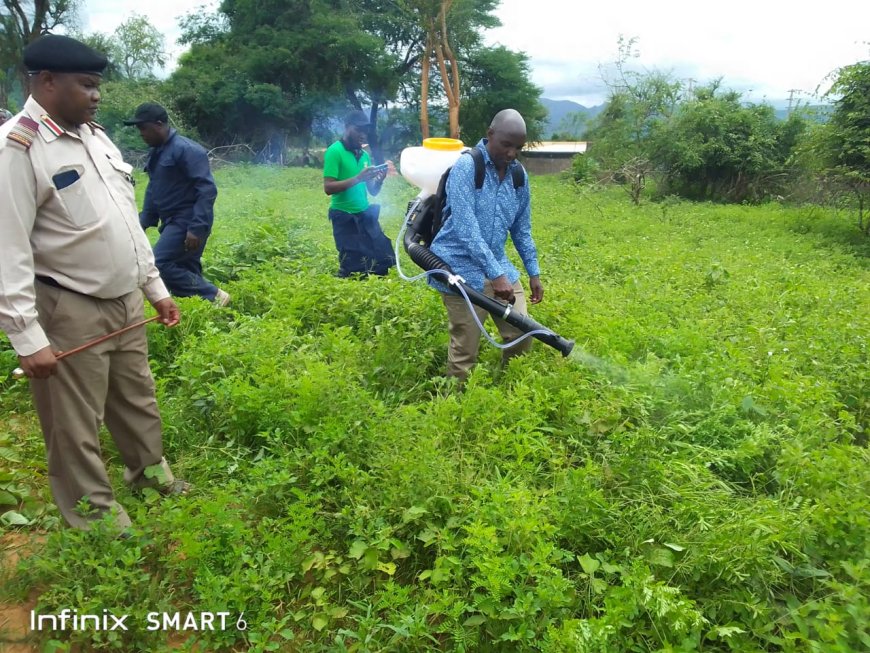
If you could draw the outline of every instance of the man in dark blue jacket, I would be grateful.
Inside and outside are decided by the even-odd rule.
[[[151,147],[145,169],[150,177],[139,222],[143,229],[159,225],[160,237],[154,249],[156,263],[165,284],[172,294],[181,297],[198,296],[222,306],[229,304],[230,296],[202,276],[201,258],[212,227],[217,189],[210,170],[207,153],[202,146],[178,134],[168,123],[168,116],[164,107],[155,103],[145,103],[138,107],[133,118],[123,123],[137,127],[144,142]]]

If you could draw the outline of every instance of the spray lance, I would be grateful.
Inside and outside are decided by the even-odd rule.
[[[567,340],[529,317],[514,311],[512,305],[487,296],[466,284],[465,280],[455,274],[446,263],[429,249],[430,244],[427,234],[430,225],[425,225],[427,210],[431,208],[442,176],[447,169],[454,164],[465,148],[462,142],[455,139],[432,138],[424,140],[422,147],[410,147],[403,150],[400,161],[401,172],[407,181],[421,189],[420,194],[410,202],[403,224],[395,243],[395,253],[399,275],[408,282],[435,275],[443,277],[451,290],[464,298],[479,329],[493,345],[501,349],[513,346],[529,337],[533,337],[561,352],[563,356],[568,356],[574,347],[574,341]],[[523,332],[523,336],[507,344],[499,344],[491,337],[477,317],[472,304],[482,308]],[[401,242],[411,259],[425,272],[412,278],[402,272],[399,261],[399,246]]]

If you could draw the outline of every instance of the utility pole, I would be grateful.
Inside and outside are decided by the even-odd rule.
[[[687,79],[687,93],[690,97],[693,91],[694,84],[697,80],[693,79],[691,77]]]
[[[789,97],[787,113],[788,118],[791,114],[793,106],[793,101],[794,93],[798,92],[799,94],[799,89],[789,89]]]

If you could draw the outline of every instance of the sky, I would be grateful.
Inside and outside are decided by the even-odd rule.
[[[545,98],[571,100],[590,107],[605,101],[607,89],[601,77],[611,75],[619,37],[635,38],[639,57],[632,60],[633,69],[666,71],[685,81],[700,84],[722,77],[722,86],[742,92],[747,100],[770,102],[781,107],[793,88],[795,100],[810,101],[819,86],[827,88],[826,77],[836,68],[870,58],[870,2],[857,0],[826,0],[812,3],[789,0],[731,0],[715,3],[696,0],[503,0],[497,14],[503,25],[486,33],[485,42],[523,51],[529,56],[533,82],[543,88]],[[218,3],[208,0],[84,0],[81,15],[83,32],[111,32],[134,12],[144,15],[165,34],[171,69],[181,49],[175,43],[179,33],[177,17]]]

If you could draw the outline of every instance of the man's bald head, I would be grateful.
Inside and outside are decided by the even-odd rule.
[[[504,172],[509,164],[516,159],[526,140],[527,135],[525,121],[519,112],[513,109],[506,109],[497,113],[493,119],[487,133],[487,149],[492,160],[500,172]]]
[[[526,125],[525,121],[520,113],[513,109],[506,109],[497,113],[492,120],[490,127],[491,130],[513,134],[519,134],[526,135]]]

